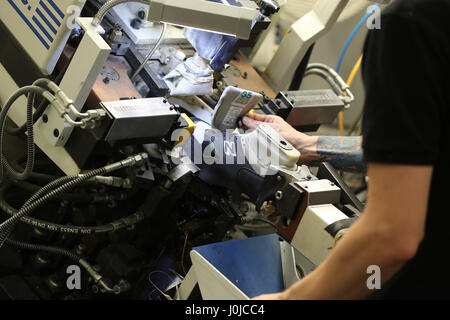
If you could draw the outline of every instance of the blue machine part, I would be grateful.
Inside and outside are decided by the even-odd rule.
[[[210,60],[210,65],[213,70],[218,72],[222,71],[226,63],[228,63],[232,57],[236,52],[237,48],[236,45],[239,39],[233,36],[214,33],[206,31],[188,28],[185,33],[186,38],[200,55],[205,59]],[[227,0],[227,4],[235,6],[242,7],[242,4],[236,0]],[[220,3],[225,3],[221,0],[211,0],[209,1]],[[256,21],[254,21],[253,26],[255,25]]]
[[[243,293],[252,298],[262,294],[280,292],[284,290],[283,274],[282,270],[280,242],[277,233],[263,236],[245,239],[235,240],[192,248],[196,251],[212,264],[215,268],[240,289]]]

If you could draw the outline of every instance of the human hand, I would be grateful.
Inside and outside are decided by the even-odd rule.
[[[281,293],[277,293],[273,294],[266,294],[255,297],[250,300],[283,300],[283,297]]]
[[[280,133],[280,135],[290,143],[298,150],[303,154],[307,148],[315,145],[317,141],[317,137],[312,137],[302,133],[296,130],[284,120],[280,116],[259,114],[254,113],[252,114],[247,114],[242,120],[243,124],[250,129],[256,129],[260,124],[265,123],[267,124]]]

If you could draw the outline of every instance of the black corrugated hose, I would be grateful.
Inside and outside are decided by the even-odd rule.
[[[36,123],[38,119],[42,116],[46,109],[48,105],[48,103],[45,98],[39,103],[39,104],[32,116],[32,123]],[[27,123],[26,123],[21,126],[16,128],[6,126],[5,129],[8,134],[15,136],[21,135],[27,131]],[[54,80],[55,83],[60,84],[73,58],[73,54],[64,67]]]
[[[17,240],[9,239],[7,239],[6,242],[9,245],[22,249],[26,250],[43,251],[57,254],[65,256],[77,262],[79,262],[81,258],[72,252],[68,250],[61,248],[45,245],[40,245],[22,242]]]
[[[40,87],[34,86],[27,86],[16,91],[8,100],[5,104],[0,113],[0,155],[1,153],[0,162],[0,179],[3,179],[3,168],[5,168],[8,174],[12,176],[14,179],[21,180],[27,179],[32,171],[34,166],[34,162],[35,150],[33,128],[33,106],[35,95],[38,94],[42,95],[46,90]],[[27,102],[26,123],[26,128],[28,132],[27,139],[27,159],[26,166],[23,172],[16,171],[9,163],[5,156],[3,154],[3,138],[7,114],[14,103],[22,94],[28,94]]]

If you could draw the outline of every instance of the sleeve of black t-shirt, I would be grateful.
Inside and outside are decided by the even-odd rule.
[[[363,122],[363,145],[365,162],[377,162],[399,164],[434,165],[438,156],[440,140],[441,122],[440,116],[442,107],[445,103],[442,83],[444,79],[442,68],[447,64],[446,53],[442,51],[439,31],[425,20],[406,14],[391,14],[382,16],[380,30],[370,30],[364,49],[363,76],[366,93]]]

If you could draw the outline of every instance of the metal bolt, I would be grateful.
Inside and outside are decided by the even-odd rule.
[[[85,254],[86,250],[87,250],[86,245],[85,245],[81,243],[80,245],[79,243],[75,249],[76,254],[80,256],[83,256]]]
[[[95,265],[92,267],[94,271],[99,272],[100,272],[102,268],[101,267],[100,265]]]
[[[46,123],[48,122],[48,117],[45,113],[42,117],[43,122]]]
[[[57,137],[59,136],[59,130],[58,129],[54,129],[53,134],[56,138]]]
[[[145,10],[141,9],[142,10],[139,10],[137,15],[138,17],[139,18],[143,20],[144,19],[145,19],[146,14]]]
[[[277,176],[277,181],[282,181],[282,177],[281,176]]]
[[[283,197],[283,193],[282,191],[278,191],[275,193],[275,197],[277,200],[281,200]]]

